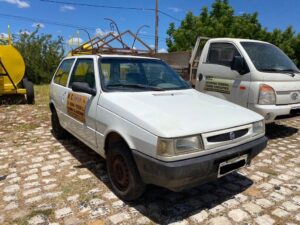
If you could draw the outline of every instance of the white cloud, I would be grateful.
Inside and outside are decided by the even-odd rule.
[[[20,31],[19,34],[28,35],[30,35],[32,33],[26,30],[24,31]]]
[[[118,35],[117,32],[109,31],[104,31],[100,28],[97,28],[95,32],[95,34],[96,36],[103,37],[109,34],[109,33],[113,33],[114,35]]]
[[[29,8],[30,6],[31,5],[27,2],[22,0],[0,0],[0,2],[4,2],[15,5],[19,8]]]
[[[64,12],[67,11],[74,11],[76,8],[74,6],[70,5],[64,5],[60,7],[60,11]]]
[[[158,53],[167,53],[168,51],[164,48],[162,48],[158,50]]]
[[[67,40],[67,44],[70,46],[77,46],[83,43],[83,40],[82,39],[77,37],[72,37],[74,38],[69,38],[71,39]]]
[[[168,7],[168,10],[172,11],[176,13],[180,12],[182,10],[180,8],[174,7]]]
[[[4,39],[8,38],[8,34],[4,33],[0,33],[0,39]]]
[[[32,27],[37,28],[43,28],[46,26],[42,23],[34,23],[33,22]]]

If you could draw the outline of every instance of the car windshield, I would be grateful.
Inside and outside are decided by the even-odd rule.
[[[285,53],[275,46],[270,44],[265,43],[253,42],[241,42],[241,44],[251,59],[253,63],[257,70],[264,72],[299,72],[299,70],[293,62]]]
[[[105,91],[155,91],[176,90],[187,89],[191,88],[189,84],[182,79],[179,75],[166,64],[161,60],[141,58],[128,58],[107,57],[100,59],[99,64],[101,74],[101,85]]]

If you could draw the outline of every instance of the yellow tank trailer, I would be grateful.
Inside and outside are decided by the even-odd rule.
[[[19,52],[12,44],[11,38],[9,33],[8,38],[0,38],[4,42],[0,44],[0,99],[3,98],[5,99],[6,97],[13,98],[22,95],[24,96],[28,104],[34,104],[34,94],[33,83],[25,77],[25,63],[22,56]]]

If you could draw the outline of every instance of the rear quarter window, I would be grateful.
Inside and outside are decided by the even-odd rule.
[[[225,66],[230,67],[234,56],[240,56],[239,52],[238,51],[234,45],[229,43],[213,43],[211,44],[210,45],[209,50],[207,58],[206,63],[212,64],[216,64]]]
[[[54,83],[64,86],[66,86],[68,81],[68,76],[69,78],[70,71],[74,62],[74,59],[67,59],[63,61],[59,67],[55,75],[54,76],[54,80],[53,78]]]

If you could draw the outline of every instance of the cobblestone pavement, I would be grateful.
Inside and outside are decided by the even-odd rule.
[[[256,224],[261,225],[284,224],[300,224],[300,148],[300,118],[278,123],[268,128],[269,143],[267,148],[252,162],[252,166],[213,182],[180,193],[176,193],[154,186],[149,187],[147,192],[139,201],[132,203],[126,203],[116,197],[112,192],[109,186],[103,159],[74,138],[64,141],[58,141],[51,135],[50,113],[46,102],[38,104],[38,100],[35,106],[23,105],[0,106],[0,224],[50,224],[54,225],[61,224],[71,225],[76,224],[166,224],[170,223],[179,225],[194,224],[226,225],[233,224]]]

